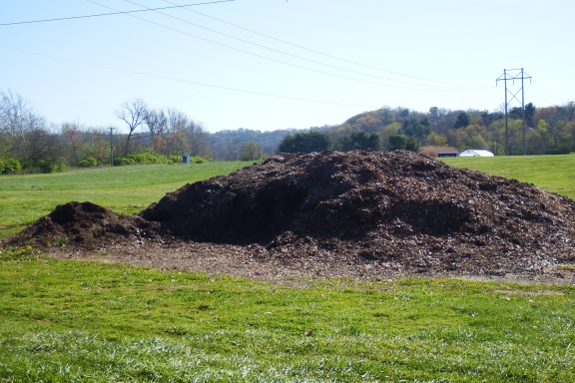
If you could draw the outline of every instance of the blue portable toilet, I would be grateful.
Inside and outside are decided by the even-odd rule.
[[[190,155],[188,154],[183,154],[183,163],[186,164],[190,162]]]

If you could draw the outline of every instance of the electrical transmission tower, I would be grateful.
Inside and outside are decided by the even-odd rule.
[[[505,155],[509,155],[508,146],[508,105],[514,99],[520,102],[516,97],[521,90],[522,96],[521,103],[522,107],[523,135],[523,155],[526,155],[525,136],[525,117],[524,94],[524,80],[529,78],[531,83],[532,77],[524,72],[523,68],[517,69],[504,70],[504,73],[496,79],[496,86],[499,81],[504,81],[505,87]],[[507,81],[511,81],[515,84],[515,80],[521,80],[521,87],[517,92],[513,93],[507,88]],[[508,101],[508,92],[511,96],[511,100]]]

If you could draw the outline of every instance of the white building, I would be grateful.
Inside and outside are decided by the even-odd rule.
[[[493,157],[494,155],[493,153],[487,150],[481,149],[469,149],[464,151],[459,154],[459,157]]]

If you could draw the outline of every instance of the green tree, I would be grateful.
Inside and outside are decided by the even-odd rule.
[[[467,140],[466,144],[467,148],[481,149],[485,149],[489,147],[488,146],[484,138],[480,135],[475,135]]]
[[[426,140],[429,145],[436,146],[446,146],[447,144],[447,137],[443,135],[438,134],[434,132],[432,132],[427,138]]]
[[[419,152],[420,144],[412,137],[408,137],[404,135],[399,134],[397,135],[393,135],[389,137],[390,150],[407,150],[415,152]]]
[[[345,151],[358,150],[377,151],[381,150],[381,144],[378,135],[374,133],[369,134],[363,131],[355,131],[348,136],[343,138],[338,142],[337,146],[339,150]]]
[[[278,148],[278,152],[293,153],[304,153],[319,152],[324,150],[328,150],[331,146],[331,138],[326,134],[312,131],[308,133],[298,133],[294,135],[288,135],[282,140]]]
[[[406,120],[403,126],[403,133],[409,137],[413,137],[420,141],[427,137],[432,131],[430,122],[427,116],[422,116],[424,117],[416,118],[414,117]]]
[[[249,141],[243,145],[241,149],[241,153],[240,158],[241,161],[255,161],[259,160],[263,158],[260,145],[254,141]]]
[[[463,111],[459,113],[453,126],[454,129],[464,128],[470,125],[470,119],[467,113]]]
[[[525,121],[527,126],[533,128],[535,127],[534,121],[534,117],[536,110],[535,106],[531,103],[528,103],[525,107]]]
[[[380,133],[379,133],[381,145],[383,150],[390,150],[389,138],[394,135],[398,135],[401,128],[400,124],[394,121],[390,124],[384,127]]]

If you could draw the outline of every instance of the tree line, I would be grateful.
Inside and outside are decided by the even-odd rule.
[[[126,102],[114,113],[127,129],[129,133],[118,133],[116,129],[108,127],[96,127],[82,128],[75,122],[65,122],[59,125],[51,123],[37,113],[28,101],[18,94],[9,91],[0,93],[0,174],[8,174],[21,172],[30,173],[42,172],[46,173],[65,170],[66,165],[85,167],[104,165],[124,165],[144,163],[167,163],[182,162],[182,153],[188,154],[194,162],[203,162],[210,158],[209,135],[202,125],[196,122],[183,112],[174,108],[165,110],[151,108],[141,99]]]
[[[505,115],[503,111],[493,111],[469,109],[464,111],[444,109],[433,107],[426,113],[400,108],[393,109],[385,107],[377,110],[363,113],[351,118],[341,125],[333,126],[321,133],[297,133],[286,136],[279,146],[279,150],[285,152],[305,152],[329,149],[344,150],[362,149],[367,150],[411,150],[417,152],[427,147],[452,147],[459,151],[472,148],[489,150],[498,155],[505,155]],[[563,154],[575,152],[575,108],[572,102],[564,105],[538,108],[530,102],[524,109],[517,107],[508,111],[508,155],[519,155],[523,153],[523,113],[525,117],[525,150],[527,155],[546,154]]]
[[[150,107],[141,99],[124,102],[114,113],[119,123],[126,128],[127,133],[122,133],[109,127],[80,127],[77,122],[50,123],[36,111],[27,100],[12,91],[0,93],[0,174],[62,171],[67,166],[81,166],[85,167],[109,165],[113,159],[115,165],[182,162],[182,154],[190,155],[192,161],[231,160],[256,161],[280,152],[306,152],[328,150],[392,150],[403,149],[417,152],[428,147],[452,147],[460,151],[469,148],[487,149],[498,155],[505,155],[505,121],[503,111],[469,110],[452,110],[433,107],[426,113],[400,108],[393,109],[386,107],[356,115],[339,125],[316,127],[305,130],[286,129],[263,132],[241,128],[211,133],[185,113],[174,108],[163,109]],[[558,154],[575,152],[575,106],[569,104],[539,108],[529,103],[524,109],[514,108],[508,112],[509,155],[518,155],[523,153],[522,115],[525,114],[525,141],[527,154]]]

